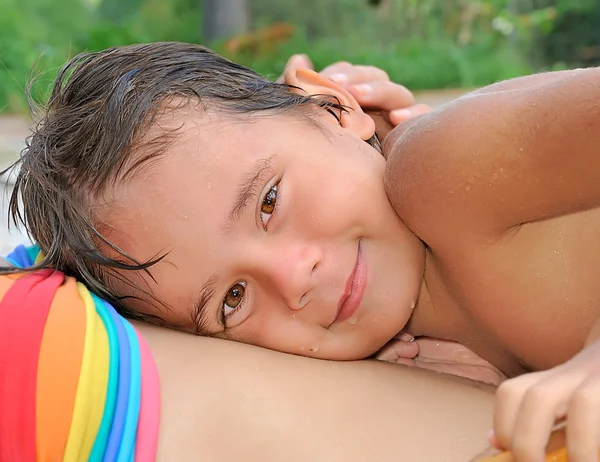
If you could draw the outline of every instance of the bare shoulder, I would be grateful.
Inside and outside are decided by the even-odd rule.
[[[472,208],[481,198],[482,190],[497,180],[497,176],[504,173],[503,166],[498,161],[500,140],[495,140],[489,133],[496,124],[480,114],[473,118],[475,113],[488,111],[484,106],[491,104],[487,95],[480,98],[487,101],[479,101],[474,97],[467,100],[458,100],[413,121],[407,126],[398,128],[385,147],[387,151],[387,162],[385,185],[388,196],[396,212],[415,233],[427,241],[431,238],[431,230],[443,228],[448,232],[459,227],[466,229],[483,227],[482,216]],[[513,127],[505,126],[505,130],[510,131]]]
[[[472,93],[422,117],[392,134],[387,148],[388,162],[385,182],[389,197],[398,214],[420,237],[441,229],[492,235],[503,233],[517,225],[572,213],[598,206],[600,197],[597,185],[600,180],[600,158],[597,154],[600,143],[600,86],[596,82],[600,76],[598,68],[568,73],[537,76],[533,85],[531,79],[516,80],[508,86]]]

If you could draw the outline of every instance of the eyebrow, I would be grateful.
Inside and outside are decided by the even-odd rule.
[[[276,156],[274,154],[266,158],[258,159],[244,176],[239,186],[231,209],[227,215],[225,223],[221,228],[225,232],[233,227],[249,204],[252,198],[256,197],[258,189],[265,179],[272,171]],[[217,274],[212,274],[199,290],[194,300],[194,304],[191,314],[196,333],[203,336],[211,336],[211,331],[209,327],[210,323],[208,317],[208,308],[219,280]]]
[[[258,189],[267,177],[272,171],[273,164],[276,158],[276,154],[269,157],[260,159],[256,161],[244,176],[238,187],[236,196],[233,202],[233,205],[228,214],[225,222],[221,229],[226,231],[231,229],[239,219],[252,199],[256,197]]]

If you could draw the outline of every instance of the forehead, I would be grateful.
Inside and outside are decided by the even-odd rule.
[[[160,157],[158,168],[176,169],[186,165],[204,166],[203,171],[218,167],[225,163],[235,162],[239,165],[248,164],[258,157],[264,156],[270,151],[292,145],[299,139],[306,136],[306,132],[309,127],[304,118],[289,114],[275,113],[268,111],[252,114],[237,114],[214,110],[206,111],[196,105],[190,107],[168,111],[161,115],[145,135],[140,144],[159,142],[164,137],[168,146]]]
[[[191,237],[182,235],[196,223],[193,238],[206,240],[212,238],[207,234],[214,233],[214,220],[222,220],[234,198],[238,184],[244,175],[257,160],[293,150],[300,140],[306,140],[312,128],[302,118],[291,115],[234,115],[204,111],[201,107],[192,106],[164,112],[145,135],[137,156],[145,156],[143,145],[165,142],[167,147],[160,155],[140,168],[136,175],[114,188],[113,195],[107,202],[112,205],[104,217],[114,230],[117,245],[127,243],[128,251],[138,258],[146,258],[166,249],[166,243]],[[318,141],[328,141],[321,136]],[[300,158],[287,156],[293,160]]]

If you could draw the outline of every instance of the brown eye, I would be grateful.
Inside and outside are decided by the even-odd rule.
[[[229,289],[224,299],[224,304],[230,309],[234,309],[240,304],[243,299],[245,292],[245,284],[237,283]]]
[[[262,203],[261,208],[261,213],[266,215],[270,215],[274,212],[277,200],[277,185],[274,185],[265,196]]]

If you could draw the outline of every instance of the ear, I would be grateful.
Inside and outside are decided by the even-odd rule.
[[[365,113],[352,95],[347,91],[336,83],[323,77],[313,70],[292,65],[287,68],[284,74],[284,83],[302,89],[307,95],[331,95],[339,100],[340,104],[348,108],[347,111],[341,111],[340,118],[340,123],[342,127],[358,136],[363,140],[369,140],[375,133],[375,123],[371,117]]]

